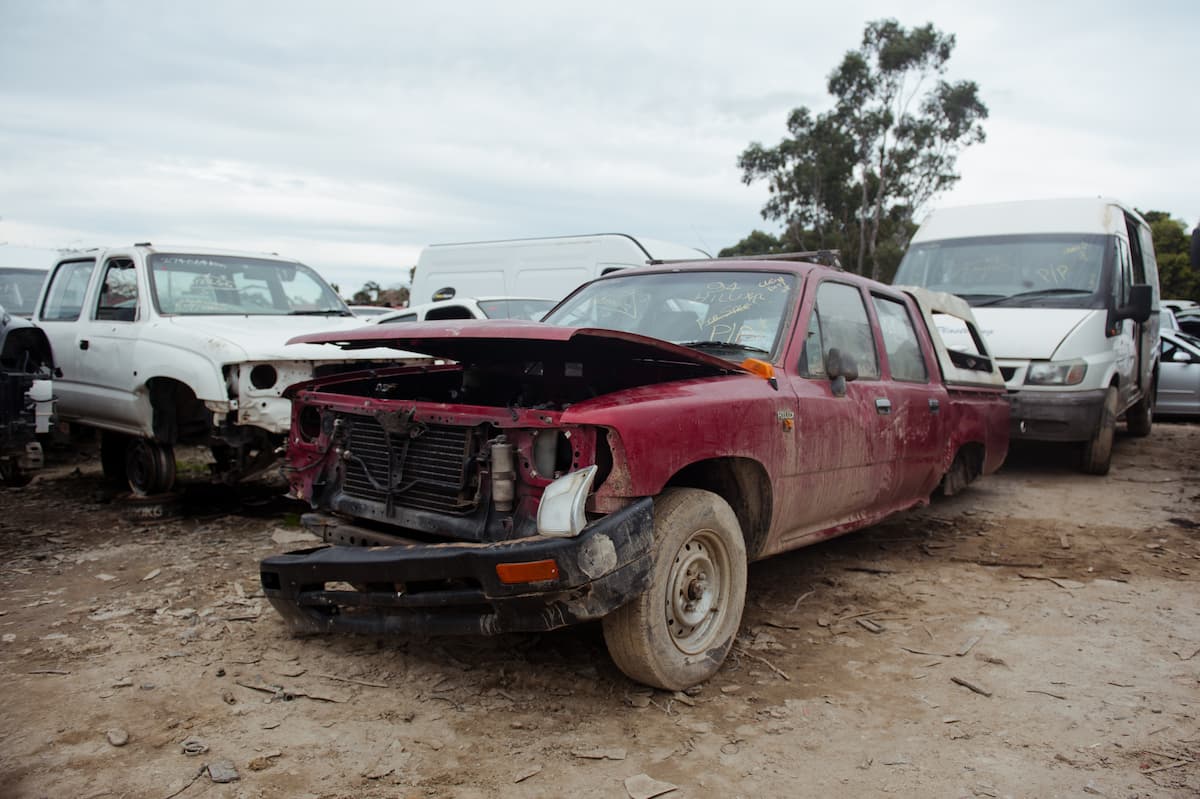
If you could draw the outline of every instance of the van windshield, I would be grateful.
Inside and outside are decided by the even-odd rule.
[[[1103,308],[1106,285],[1104,278],[1111,259],[1107,236],[1079,234],[1022,235],[982,237],[919,242],[912,245],[904,257],[893,282],[898,285],[914,285],[958,295],[974,306]]]

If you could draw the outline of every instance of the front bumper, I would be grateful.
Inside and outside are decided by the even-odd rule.
[[[646,591],[649,582],[653,536],[652,499],[644,498],[591,524],[576,538],[535,537],[489,544],[469,543],[424,544],[415,542],[373,547],[333,545],[268,557],[259,566],[264,594],[296,632],[350,632],[368,634],[488,635],[509,632],[545,631],[604,616]],[[537,583],[505,584],[498,578],[496,565],[551,560],[557,562],[558,578]],[[312,530],[335,530],[335,536],[348,541],[355,529],[322,514],[307,514],[302,521]],[[362,540],[379,539],[377,532],[362,530]],[[348,583],[339,589],[328,583]]]
[[[1106,393],[1106,389],[1079,391],[1038,392],[1022,390],[1009,393],[1010,409],[1010,439],[1053,441],[1086,441],[1094,435],[1099,424]]]

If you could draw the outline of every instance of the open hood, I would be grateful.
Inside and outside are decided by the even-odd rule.
[[[580,362],[604,359],[614,362],[637,360],[682,363],[709,368],[715,373],[746,372],[740,365],[713,355],[654,338],[609,329],[565,327],[517,320],[464,320],[449,322],[432,322],[369,326],[345,332],[314,333],[293,338],[288,344],[332,344],[347,350],[385,347],[470,364],[484,364],[502,361],[543,361]]]

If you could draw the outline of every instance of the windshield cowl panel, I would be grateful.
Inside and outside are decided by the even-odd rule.
[[[914,285],[958,295],[975,307],[991,306],[1014,307],[1104,308],[1111,285],[1112,248],[1111,237],[1091,234],[1022,234],[915,242],[906,253],[893,282],[904,285]]]
[[[349,310],[332,289],[310,268],[295,262],[230,255],[204,255],[180,253],[154,253],[148,259],[153,301],[161,315],[199,316],[204,315],[271,316],[296,315],[350,315]]]
[[[779,351],[786,323],[791,317],[800,277],[791,273],[748,271],[679,271],[630,274],[604,278],[587,285],[559,305],[543,322],[560,326],[599,328],[641,335],[700,350],[737,364],[749,355],[774,357]]]

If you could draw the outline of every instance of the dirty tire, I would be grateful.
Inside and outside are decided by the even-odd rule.
[[[104,431],[101,435],[101,461],[103,473],[106,479],[114,483],[123,484],[127,482],[126,458],[129,445],[132,440],[130,436],[114,432]]]
[[[1081,465],[1082,471],[1089,474],[1103,475],[1109,472],[1116,425],[1118,394],[1115,386],[1109,386],[1104,399],[1099,426],[1091,439],[1084,444]]]
[[[131,441],[126,451],[125,463],[129,488],[135,496],[148,496],[166,492],[173,486],[176,474],[176,465],[172,446],[146,439],[139,438]]]
[[[1149,435],[1152,429],[1154,405],[1157,388],[1157,381],[1154,381],[1149,392],[1143,395],[1142,399],[1129,408],[1126,414],[1126,428],[1129,434],[1136,437],[1144,437]]]
[[[747,581],[747,558],[742,530],[728,502],[712,492],[688,487],[665,490],[654,502],[654,560],[649,588],[642,595],[603,619],[604,638],[614,663],[631,679],[661,689],[680,690],[707,680],[717,672],[733,643],[741,621]]]

